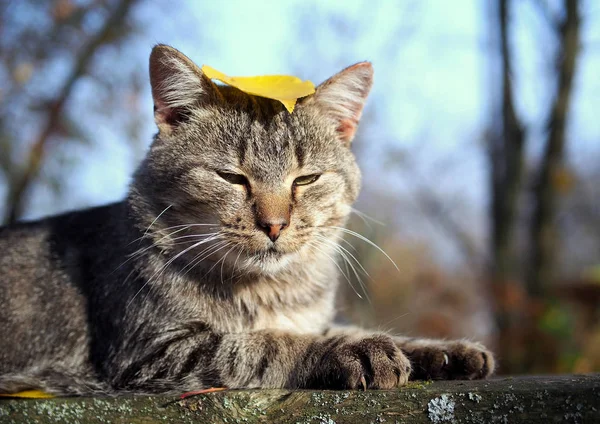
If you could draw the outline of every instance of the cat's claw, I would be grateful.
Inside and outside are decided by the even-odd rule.
[[[367,384],[364,374],[361,378],[360,382],[364,392],[365,391],[367,390]]]
[[[485,378],[493,373],[495,366],[492,353],[480,344],[462,340],[458,341],[446,341],[417,340],[399,344],[411,361],[413,368],[410,378],[414,380],[427,379],[444,380],[457,379],[480,379]]]
[[[351,338],[337,345],[323,354],[305,388],[330,389],[352,389],[357,390],[378,389],[390,389],[407,384],[411,369],[410,362],[391,337],[381,334],[374,334],[360,338]]]

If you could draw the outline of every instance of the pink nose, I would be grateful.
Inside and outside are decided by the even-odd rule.
[[[279,238],[281,231],[288,227],[288,222],[283,220],[276,223],[266,222],[259,222],[259,225],[271,240],[271,241],[275,242]]]

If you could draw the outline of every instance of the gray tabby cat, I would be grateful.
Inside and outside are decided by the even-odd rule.
[[[132,393],[176,393],[214,386],[236,388],[361,388],[388,389],[405,384],[409,379],[482,379],[494,372],[494,358],[482,345],[466,341],[439,341],[397,337],[358,329],[332,327],[338,272],[335,249],[360,184],[360,174],[350,147],[367,96],[372,84],[373,68],[366,61],[347,68],[320,85],[315,94],[301,99],[292,115],[278,102],[248,95],[233,88],[215,85],[185,56],[169,46],[155,46],[150,58],[150,75],[158,134],[134,177],[127,198],[121,202],[0,229],[0,394],[35,388],[62,395]]]

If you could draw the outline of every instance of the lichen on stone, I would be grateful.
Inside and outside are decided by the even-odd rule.
[[[454,409],[456,404],[452,398],[447,394],[443,394],[439,397],[431,399],[428,403],[428,408],[429,418],[432,422],[437,423],[454,420]]]
[[[469,392],[468,395],[469,400],[473,401],[477,403],[478,403],[482,400],[482,396],[476,393]]]

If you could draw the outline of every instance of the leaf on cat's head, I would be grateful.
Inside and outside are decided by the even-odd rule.
[[[5,394],[0,394],[0,397],[15,398],[38,399],[48,398],[52,398],[55,396],[38,390],[26,390],[21,392]]]
[[[226,84],[234,87],[246,93],[279,101],[283,104],[290,113],[293,112],[296,102],[300,98],[313,94],[315,91],[315,86],[310,80],[303,81],[299,78],[293,76],[281,75],[272,75],[249,77],[230,77],[215,69],[207,65],[202,65],[202,71],[209,79],[216,79]]]

